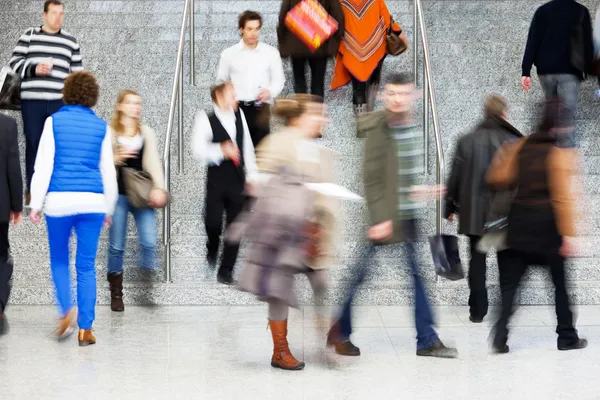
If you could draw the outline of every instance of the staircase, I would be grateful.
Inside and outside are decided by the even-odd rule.
[[[184,174],[176,174],[177,136],[175,131],[172,144],[172,211],[172,266],[170,283],[163,283],[164,270],[148,276],[136,269],[137,239],[132,219],[129,228],[125,272],[125,301],[130,304],[256,304],[254,297],[216,283],[215,274],[205,263],[205,236],[203,222],[205,169],[193,160],[190,147],[191,132],[195,111],[210,107],[209,87],[213,82],[220,53],[238,40],[237,15],[247,8],[263,13],[262,40],[276,46],[276,29],[280,0],[228,1],[196,0],[196,87],[188,85],[188,55],[184,54],[185,80],[184,93]],[[510,105],[510,121],[528,135],[536,120],[531,118],[542,93],[536,78],[533,92],[525,95],[520,88],[520,65],[529,23],[540,1],[423,0],[428,33],[443,145],[449,167],[457,138],[474,126],[480,116],[485,95],[495,92],[506,96]],[[99,116],[110,119],[119,89],[139,89],[144,101],[143,121],[155,129],[162,150],[166,131],[171,88],[184,5],[184,1],[120,0],[72,0],[67,2],[65,28],[80,40],[86,69],[97,75],[103,91],[96,110]],[[600,172],[596,135],[598,102],[593,97],[594,82],[589,81],[583,87],[578,118],[578,138],[583,168],[577,180],[587,199],[581,233],[586,244],[579,257],[570,261],[571,290],[575,304],[595,304],[600,302],[599,244],[600,220],[594,215],[600,190],[594,179]],[[43,223],[35,227],[27,220],[10,232],[15,263],[12,304],[48,304],[55,301],[50,276],[46,229]],[[330,122],[321,142],[339,152],[337,164],[338,183],[358,193],[362,193],[361,174],[362,141],[355,138],[350,87],[327,94]],[[356,301],[362,304],[400,305],[412,302],[411,278],[402,256],[381,248],[366,283]],[[338,304],[340,289],[348,278],[347,266],[357,257],[366,226],[365,205],[343,203],[337,263],[330,270],[331,285],[326,303]],[[4,34],[0,37],[0,60],[7,61],[20,34],[28,27],[40,24],[41,5],[39,0],[3,0],[0,15]],[[468,297],[467,282],[436,281],[427,244],[417,246],[423,262],[423,271],[435,304],[465,305]],[[553,302],[552,286],[546,269],[534,268],[528,273],[520,298],[522,304],[549,304]],[[99,304],[109,304],[106,279],[107,231],[101,241],[97,262]],[[388,7],[410,39],[412,34],[412,1],[388,1]],[[383,72],[412,70],[412,48],[406,55],[386,60]],[[491,264],[488,270],[490,301],[497,304],[499,299],[497,267],[494,256],[490,255]],[[311,291],[305,277],[297,279],[297,289],[302,304],[311,302]],[[433,203],[425,216],[423,231],[426,235],[435,233],[435,213]],[[430,172],[434,174],[435,146],[432,133],[430,137]],[[291,66],[285,62],[287,81],[285,94],[291,90]],[[468,261],[467,241],[461,238],[461,257]],[[445,223],[445,232],[456,232],[455,224]],[[162,260],[163,247],[159,242],[157,259]],[[158,228],[162,239],[162,216],[160,212]],[[586,0],[584,4],[594,11],[592,1]],[[240,250],[242,260],[247,250],[247,245]],[[21,151],[24,156],[24,141],[21,136]]]

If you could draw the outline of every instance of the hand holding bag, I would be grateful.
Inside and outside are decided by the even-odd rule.
[[[127,197],[130,204],[136,208],[148,208],[150,197],[150,193],[153,188],[153,183],[150,175],[143,171],[139,171],[133,168],[127,167],[122,167],[120,172],[123,180]]]
[[[394,32],[393,28],[395,21],[390,15],[390,24],[387,30],[386,36],[387,48],[387,53],[393,56],[397,56],[405,52],[408,48],[408,43],[406,39],[402,35],[402,31],[399,33]]]
[[[465,277],[460,257],[458,245],[458,237],[451,235],[437,235],[429,238],[430,245],[434,264],[437,275],[444,277],[450,280],[457,280],[462,279]]]

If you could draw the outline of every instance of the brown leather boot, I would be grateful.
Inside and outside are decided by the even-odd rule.
[[[83,347],[95,344],[96,343],[96,339],[93,334],[91,329],[83,330],[85,329],[80,329],[79,332],[78,336],[79,346]]]
[[[109,283],[110,290],[111,296],[111,310],[116,312],[120,312],[124,311],[123,294],[123,272],[116,274],[107,273],[107,279]]]
[[[74,331],[73,324],[75,319],[77,315],[77,311],[76,307],[72,307],[67,313],[64,317],[59,319],[59,326],[56,332],[57,337],[59,341],[61,341],[69,337]]]
[[[287,320],[282,321],[269,321],[269,325],[272,333],[274,348],[271,364],[272,367],[288,370],[301,370],[305,368],[305,363],[298,360],[291,354],[287,340]]]

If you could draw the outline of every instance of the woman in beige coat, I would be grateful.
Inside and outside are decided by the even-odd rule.
[[[119,195],[110,230],[108,263],[107,268],[107,278],[110,285],[112,311],[124,311],[123,297],[123,257],[127,232],[127,223],[129,212],[133,214],[135,220],[140,241],[141,253],[140,268],[144,270],[153,270],[156,266],[155,254],[157,239],[156,213],[154,209],[164,207],[168,198],[164,183],[164,176],[160,160],[155,133],[151,128],[141,124],[140,119],[142,102],[140,97],[135,91],[125,90],[119,93],[115,114],[110,125],[112,131],[114,156],[118,180]],[[130,168],[148,173],[152,179],[154,187],[150,194],[150,201],[147,207],[135,208],[128,201],[122,177],[122,168]]]
[[[322,136],[321,132],[325,121],[325,107],[316,96],[300,94],[276,101],[273,114],[285,120],[285,127],[278,132],[266,137],[256,149],[257,165],[261,173],[276,174],[281,166],[288,166],[301,175],[303,183],[333,183],[333,151],[315,143],[314,139]],[[334,253],[334,226],[336,219],[337,203],[335,199],[319,195],[315,199],[315,213],[318,217],[311,222],[318,227],[318,254],[311,260],[307,260],[305,272],[310,282],[318,302],[323,296],[326,286],[326,277],[324,269],[330,264]],[[274,343],[274,352],[271,363],[273,367],[295,370],[304,369],[304,363],[295,359],[289,349],[287,341],[287,321],[289,302],[282,299],[276,300],[270,299],[269,304],[269,321]]]

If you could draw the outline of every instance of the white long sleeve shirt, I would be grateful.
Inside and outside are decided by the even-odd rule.
[[[118,195],[117,177],[114,162],[110,130],[107,126],[106,134],[102,143],[100,165],[101,174],[104,187],[104,193],[75,192],[48,192],[54,168],[55,146],[52,117],[48,117],[45,123],[37,154],[31,186],[31,200],[30,205],[32,210],[39,211],[43,210],[46,215],[56,217],[88,213],[113,214]]]
[[[261,90],[268,89],[272,98],[266,102],[272,103],[274,98],[278,96],[284,88],[285,78],[281,57],[277,49],[267,44],[259,42],[256,48],[252,49],[247,47],[242,40],[237,44],[224,50],[220,58],[217,74],[217,83],[232,81],[237,97],[241,101],[256,101]]]
[[[213,138],[213,132],[207,115],[204,111],[200,111],[196,116],[192,141],[192,149],[194,157],[199,161],[209,166],[219,166],[224,160],[224,156],[220,144],[212,142]],[[247,181],[253,181],[257,179],[258,175],[258,168],[256,162],[255,151],[243,111],[240,109],[240,115],[242,119],[244,136],[242,153],[244,160]],[[227,132],[233,143],[237,145],[236,134],[236,119],[234,111],[224,111],[215,106],[214,109],[215,114]]]

